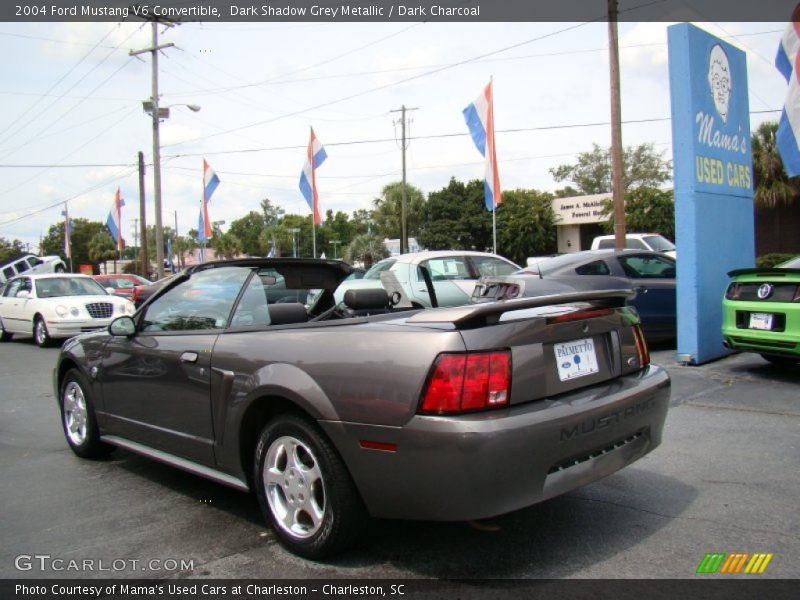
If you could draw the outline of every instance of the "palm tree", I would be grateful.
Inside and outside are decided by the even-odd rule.
[[[242,243],[240,239],[229,232],[213,237],[213,247],[217,256],[227,260],[235,258],[242,253]]]
[[[362,263],[365,269],[369,269],[372,264],[389,256],[389,252],[382,240],[378,236],[369,234],[363,234],[355,237],[348,246],[344,249],[344,260],[349,263],[353,264],[357,262]]]
[[[774,207],[779,204],[790,204],[798,195],[797,180],[789,178],[784,169],[782,161],[776,145],[777,122],[763,122],[752,137],[752,152],[754,179],[754,198],[757,206]]]

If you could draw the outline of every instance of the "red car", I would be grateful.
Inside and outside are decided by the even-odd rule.
[[[115,294],[132,300],[135,286],[148,285],[152,282],[143,277],[133,274],[113,274],[111,275],[96,275],[92,277],[105,288],[113,288]]]

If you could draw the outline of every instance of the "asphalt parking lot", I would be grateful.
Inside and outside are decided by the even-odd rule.
[[[756,355],[740,354],[698,368],[675,364],[673,349],[654,351],[652,361],[666,366],[673,378],[672,406],[662,446],[636,464],[592,485],[522,511],[478,523],[371,522],[362,544],[341,559],[324,564],[305,561],[284,551],[263,523],[255,498],[119,450],[104,462],[81,461],[71,453],[63,439],[50,379],[58,349],[38,349],[29,339],[0,344],[0,502],[4,510],[0,525],[0,578],[103,577],[329,578],[692,578],[706,552],[758,552],[775,554],[762,577],[793,578],[800,576],[800,473],[800,368],[778,370]],[[69,560],[93,561],[91,569],[68,570]],[[48,559],[23,558],[45,555]]]

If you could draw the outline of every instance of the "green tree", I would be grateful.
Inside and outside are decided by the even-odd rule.
[[[108,231],[100,231],[93,235],[88,244],[88,257],[95,267],[96,271],[100,263],[111,260],[116,260],[119,256],[115,241]]]
[[[280,220],[282,212],[280,208],[272,203],[269,198],[264,198],[260,203],[264,226],[272,226],[277,224]]]
[[[229,233],[234,235],[240,240],[243,252],[249,255],[258,256],[263,254],[263,248],[260,241],[260,237],[266,226],[264,212],[260,213],[256,211],[251,211],[243,217],[232,221],[229,229]],[[268,202],[267,199],[261,202]]]
[[[641,187],[627,193],[625,197],[625,215],[626,229],[632,232],[658,233],[671,240],[675,240],[674,199],[673,190],[663,190],[653,187]],[[604,213],[608,218],[603,226],[610,233],[614,232],[614,216],[613,199],[608,199],[604,201]]]
[[[172,251],[177,256],[178,262],[177,268],[181,269],[185,268],[185,260],[188,253],[192,252],[197,248],[196,231],[194,238],[190,235],[184,236],[177,236],[172,243]]]
[[[108,231],[104,223],[97,221],[92,221],[82,218],[72,218],[73,230],[70,236],[73,268],[77,270],[80,264],[96,264],[89,256],[89,242],[95,234]],[[61,256],[69,268],[70,261],[66,257],[64,251],[64,227],[63,220],[49,227],[48,232],[42,240],[42,254],[49,254]]]
[[[356,236],[345,249],[344,254],[344,260],[350,264],[358,263],[362,264],[365,269],[369,269],[374,263],[389,256],[389,251],[383,243],[382,237],[374,234],[362,234]]]
[[[230,231],[214,237],[212,241],[212,245],[217,257],[228,260],[235,258],[242,253],[243,245],[240,239]]]
[[[551,205],[552,195],[545,192],[518,189],[503,192],[503,201],[497,209],[497,225],[498,253],[521,265],[525,265],[526,257],[551,253],[556,251],[556,216]]]
[[[788,204],[798,196],[798,178],[789,178],[785,171],[782,160],[777,148],[776,139],[778,122],[763,122],[752,137],[752,151],[754,182],[754,199],[757,206],[773,207],[779,204]]]
[[[377,235],[389,238],[399,238],[401,233],[402,187],[402,182],[395,182],[384,186],[380,197],[373,200],[374,210],[372,214],[373,230]],[[406,184],[406,214],[407,232],[409,237],[417,237],[422,221],[422,217],[425,204],[425,198],[422,191],[412,185]]]
[[[549,170],[557,182],[570,181],[576,184],[578,195],[610,192],[612,188],[610,149],[604,149],[595,143],[591,152],[579,153],[577,162],[573,164],[563,164]],[[623,184],[626,192],[643,186],[656,187],[670,180],[672,170],[671,161],[664,159],[662,154],[655,151],[652,143],[646,143],[627,147],[623,151]]]
[[[484,183],[480,180],[473,180],[465,184],[452,177],[447,186],[440,190],[430,193],[422,214],[423,220],[416,237],[421,246],[432,250],[455,249],[472,249],[482,251],[492,246],[492,221],[491,212],[486,209],[484,198]]]
[[[26,252],[25,245],[20,240],[16,239],[10,241],[3,237],[0,237],[0,261],[7,260]]]

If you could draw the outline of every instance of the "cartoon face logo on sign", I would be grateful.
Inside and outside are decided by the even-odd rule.
[[[727,123],[729,104],[732,86],[731,72],[727,55],[721,45],[717,44],[712,47],[709,57],[708,76],[708,81],[711,94],[716,110],[724,123]]]

